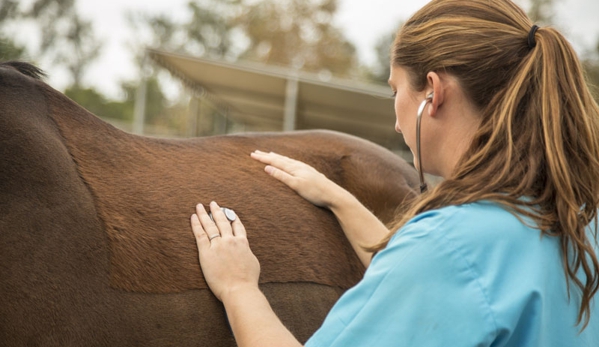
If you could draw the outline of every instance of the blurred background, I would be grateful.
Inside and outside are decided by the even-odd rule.
[[[124,130],[151,136],[174,137],[204,136],[249,131],[274,131],[315,128],[325,128],[347,132],[372,140],[412,160],[400,136],[393,133],[394,115],[390,89],[386,86],[389,70],[389,48],[395,32],[403,21],[428,1],[358,0],[11,0],[0,0],[0,60],[24,60],[36,64],[48,74],[47,82],[96,115]],[[539,25],[557,26],[572,43],[582,60],[591,86],[599,85],[599,0],[516,0]]]

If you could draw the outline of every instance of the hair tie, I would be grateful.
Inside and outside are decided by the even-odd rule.
[[[528,34],[528,47],[531,49],[535,47],[536,45],[535,35],[537,30],[539,29],[539,28],[536,24],[532,26],[531,29]]]

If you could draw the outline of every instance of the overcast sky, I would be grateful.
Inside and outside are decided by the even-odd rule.
[[[130,44],[134,39],[125,18],[127,11],[143,11],[149,13],[165,13],[180,19],[184,15],[186,0],[76,0],[79,12],[85,18],[92,20],[96,34],[105,42],[99,58],[90,68],[84,79],[85,84],[94,86],[109,96],[117,97],[119,81],[133,78],[134,69]],[[397,27],[399,22],[406,19],[428,1],[424,0],[340,0],[340,7],[334,22],[344,30],[348,39],[357,46],[360,60],[368,64],[373,62],[375,56],[374,46],[379,38]],[[556,0],[557,24],[579,52],[585,47],[593,47],[599,38],[599,0]],[[69,81],[58,71],[47,71],[50,77],[48,82],[58,89],[63,89]],[[515,0],[526,8],[527,0]]]

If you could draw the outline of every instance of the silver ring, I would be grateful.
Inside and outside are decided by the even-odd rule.
[[[215,238],[220,237],[222,236],[220,234],[216,234],[209,237],[210,242],[211,241]]]

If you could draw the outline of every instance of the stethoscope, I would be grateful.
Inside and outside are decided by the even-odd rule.
[[[416,141],[418,165],[418,170],[420,182],[420,189],[421,193],[426,192],[428,188],[423,175],[422,165],[420,140],[421,118],[425,108],[428,102],[432,102],[434,92],[432,92],[427,95],[424,101],[420,104],[417,115],[416,132]]]

